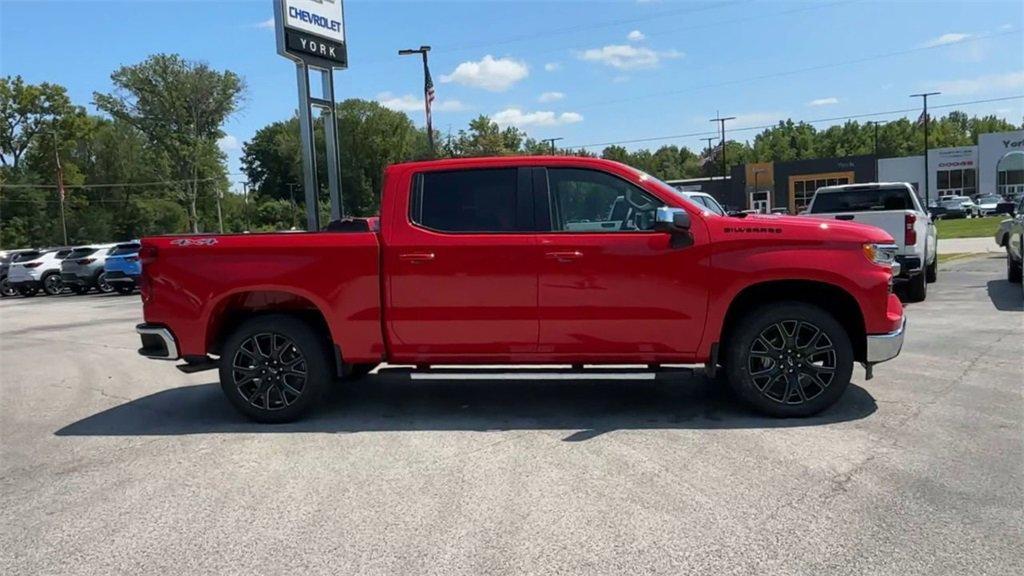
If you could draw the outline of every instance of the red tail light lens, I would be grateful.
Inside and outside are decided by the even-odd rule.
[[[905,245],[910,246],[917,244],[917,234],[915,228],[917,217],[914,213],[907,213],[905,216]]]
[[[41,266],[42,262],[31,262],[33,263],[28,263],[24,264],[25,269],[26,268],[36,268],[40,266]]]
[[[80,259],[76,260],[76,263],[82,265],[86,265],[91,263],[95,261],[95,258],[82,258],[84,259]]]

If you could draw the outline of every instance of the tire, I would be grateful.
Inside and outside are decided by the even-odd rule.
[[[850,382],[854,362],[852,345],[846,331],[833,316],[816,306],[798,302],[781,302],[755,309],[733,330],[726,347],[726,371],[729,387],[740,399],[761,413],[776,417],[805,417],[814,415],[833,405],[843,394]]]
[[[64,287],[60,274],[56,272],[51,272],[43,277],[42,280],[43,291],[48,295],[53,296],[59,295],[63,291]]]
[[[926,279],[927,283],[935,283],[937,280],[937,256],[929,266],[928,264],[925,271]]]
[[[1007,265],[1006,272],[1008,281],[1012,283],[1022,283],[1022,276],[1024,272],[1024,262],[1014,262],[1008,245],[1006,249],[1007,253],[1006,258]]]
[[[114,288],[111,284],[106,281],[106,277],[105,273],[100,273],[96,279],[96,287],[99,292],[104,294],[108,294],[114,292]]]
[[[10,285],[6,277],[4,277],[0,282],[0,297],[11,297],[17,295],[18,291],[12,287]]]
[[[905,287],[905,301],[912,303],[921,302],[925,300],[927,295],[927,273],[923,272],[911,277]]]
[[[296,420],[317,402],[331,378],[331,366],[328,353],[328,344],[320,334],[304,322],[291,316],[275,314],[255,317],[243,323],[226,341],[220,360],[220,379],[222,390],[231,404],[246,417],[261,423],[282,423]]]

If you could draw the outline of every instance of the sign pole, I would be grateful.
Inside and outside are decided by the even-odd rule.
[[[307,65],[301,62],[296,64],[299,99],[299,115],[300,137],[302,144],[302,158],[304,177],[304,187],[307,218],[307,231],[319,231],[319,219],[316,168],[316,160],[314,152],[314,135],[312,123],[312,112],[309,96],[309,81]]]
[[[333,71],[329,69],[322,69],[322,84],[324,88],[324,99],[329,105],[322,108],[324,116],[327,170],[330,202],[330,220],[340,220],[344,215],[344,208],[342,200],[340,174],[340,144],[338,138],[338,120],[336,112]]]

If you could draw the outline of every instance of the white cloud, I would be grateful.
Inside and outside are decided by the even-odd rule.
[[[565,98],[565,94],[561,92],[555,91],[542,93],[538,98],[538,102],[544,103],[557,101],[561,100]]]
[[[957,43],[958,43],[972,36],[966,33],[945,33],[924,43],[923,47],[934,47]]]
[[[241,150],[241,144],[237,137],[227,134],[219,139],[218,138],[217,144],[221,151],[229,156],[231,152],[236,152]]]
[[[579,54],[579,58],[586,61],[596,62],[619,69],[627,70],[657,67],[662,59],[681,58],[684,54],[675,50],[657,51],[642,46],[620,45],[609,45],[599,48],[589,49]]]
[[[557,71],[561,69],[561,64],[557,62],[549,62],[544,64],[544,70],[548,72],[553,72]]]
[[[643,41],[646,37],[643,33],[638,30],[632,30],[627,36],[627,40],[636,42],[636,41]]]
[[[1015,90],[1024,88],[1024,72],[1007,72],[1009,73],[986,75],[968,79],[961,79],[938,82],[931,85],[934,89],[941,92],[945,95],[970,95],[986,93],[994,93],[1006,90]]]
[[[509,126],[523,127],[528,126],[554,126],[577,123],[583,120],[582,115],[574,112],[564,112],[560,114],[550,111],[523,112],[520,108],[509,108],[496,113],[491,116],[492,121],[502,127]]]
[[[813,107],[826,106],[831,105],[835,105],[839,103],[839,99],[835,97],[826,97],[812,100],[806,105]]]
[[[424,111],[424,101],[422,97],[418,97],[408,94],[397,96],[389,92],[383,92],[378,94],[376,100],[383,106],[392,110],[404,112]],[[456,112],[465,110],[466,106],[460,100],[435,100],[431,110],[438,112]]]
[[[260,22],[253,25],[253,27],[261,29],[273,29],[275,25],[275,21],[273,17],[272,17]]]
[[[528,66],[523,62],[508,58],[494,58],[490,55],[486,55],[483,59],[477,62],[471,61],[460,63],[451,74],[441,76],[441,81],[445,83],[451,82],[495,92],[505,91],[518,82],[528,76],[529,72]]]

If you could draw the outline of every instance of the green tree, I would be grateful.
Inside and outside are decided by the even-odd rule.
[[[64,138],[73,137],[79,133],[79,123],[85,116],[84,109],[72,104],[63,86],[43,82],[37,85],[26,84],[20,76],[0,78],[0,162],[4,167],[16,172],[20,167],[22,158],[31,145],[42,136]]]
[[[110,76],[116,90],[110,94],[94,93],[96,107],[115,118],[129,123],[146,136],[152,146],[163,154],[173,176],[181,182],[179,197],[186,207],[192,232],[199,232],[198,206],[202,180],[224,175],[223,158],[215,142],[224,135],[221,126],[240,104],[244,90],[244,81],[231,71],[219,72],[202,63],[188,61],[177,55],[157,54],[139,64],[121,67]]]

